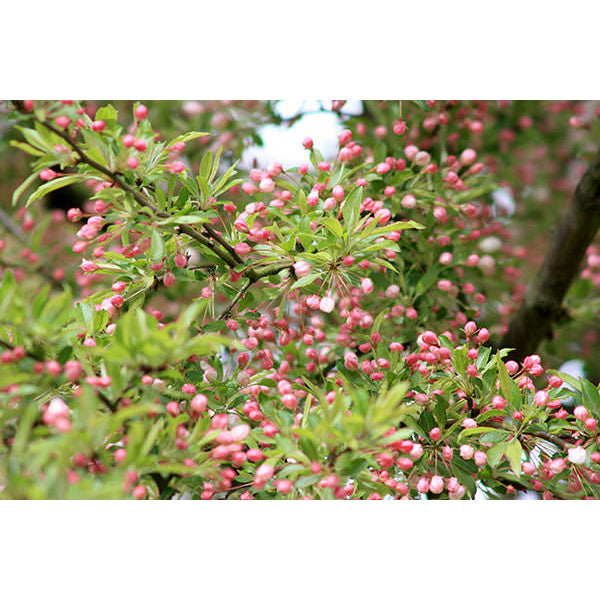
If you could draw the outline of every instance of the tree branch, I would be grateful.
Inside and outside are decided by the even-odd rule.
[[[133,197],[135,201],[143,207],[147,208],[159,218],[170,218],[170,214],[159,210],[134,188],[118,175],[89,157],[76,142],[72,140],[68,134],[56,128],[52,125],[42,120],[35,119],[41,124],[60,137],[67,142],[78,155],[81,162],[87,164],[107,177],[122,189]],[[232,268],[236,266],[236,262],[227,253],[223,252],[220,248],[215,246],[214,242],[203,235],[188,225],[179,225],[179,230],[208,248],[223,260]]]
[[[78,155],[81,162],[87,164],[107,177],[135,199],[137,203],[148,209],[159,218],[169,218],[170,214],[159,210],[134,188],[121,178],[118,174],[111,171],[85,154],[79,145],[65,132],[44,121],[35,119],[41,124],[67,142]],[[187,235],[209,249],[226,263],[232,269],[245,264],[229,244],[220,238],[212,227],[205,225],[206,230],[212,239],[207,238],[201,233],[187,225],[178,225],[179,231]],[[290,265],[286,265],[260,271],[256,271],[251,267],[245,272],[253,283],[263,277],[276,273]],[[216,245],[215,239],[224,249]]]
[[[237,293],[236,295],[230,303],[221,313],[217,318],[217,320],[221,320],[226,317],[229,316],[232,310],[247,290],[252,284],[253,282],[250,280],[248,280]]]
[[[204,223],[204,228],[208,234],[212,239],[216,241],[227,250],[235,262],[239,264],[244,264],[243,260],[239,256],[231,245],[224,240],[210,224]]]
[[[578,272],[587,248],[595,236],[600,226],[600,151],[598,151],[576,188],[573,200],[566,215],[553,239],[544,261],[524,300],[510,323],[507,331],[500,343],[500,348],[514,348],[509,357],[519,361],[534,352],[543,339],[551,337],[553,324],[565,313],[562,304],[570,286]]]
[[[15,222],[8,213],[6,213],[0,206],[0,224],[10,233],[18,239],[21,243],[26,244],[27,242],[26,238],[19,226]]]

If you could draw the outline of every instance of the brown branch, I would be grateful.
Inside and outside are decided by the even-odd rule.
[[[74,140],[66,133],[56,128],[43,120],[35,119],[41,124],[60,137],[68,143],[74,151],[78,154],[80,161],[90,166],[104,175],[133,197],[135,201],[143,207],[147,208],[155,215],[160,218],[169,218],[171,214],[159,210],[141,194],[116,173],[113,172],[88,156]],[[232,268],[236,266],[236,262],[226,253],[219,248],[215,246],[214,242],[203,235],[188,225],[178,225],[179,230],[208,248],[218,256]]]
[[[230,316],[231,312],[235,306],[243,296],[247,289],[254,283],[250,280],[244,284],[230,303],[221,313],[217,318],[217,320],[221,320],[226,317]]]
[[[233,259],[239,264],[244,264],[243,261],[235,251],[233,247],[223,239],[211,225],[205,222],[204,227],[209,236],[216,241],[227,250]]]
[[[116,173],[110,170],[88,156],[79,145],[65,132],[44,121],[34,117],[35,120],[61,138],[77,153],[81,162],[85,163],[104,175],[126,192],[130,194],[139,205],[150,210],[155,215],[160,218],[170,218],[170,214],[160,210]],[[208,238],[198,231],[187,225],[179,225],[178,230],[195,240],[210,250],[227,264],[231,269],[238,268],[245,264],[232,247],[208,224],[204,224],[204,228],[210,237]],[[244,273],[249,281],[222,314],[220,318],[228,314],[239,300],[241,296],[251,285],[264,277],[276,274],[291,265],[291,261],[280,261],[267,267],[261,268],[248,267]],[[19,110],[24,111],[21,103],[15,102]]]
[[[37,119],[37,121],[67,142],[78,155],[81,162],[87,164],[107,177],[135,199],[137,203],[148,209],[159,218],[170,218],[170,214],[159,210],[135,189],[122,179],[118,174],[111,171],[85,154],[79,145],[66,133],[56,128],[47,122]],[[187,225],[178,225],[179,231],[187,235],[209,249],[226,263],[229,267],[233,269],[244,264],[232,247],[218,236],[215,230],[205,224],[206,229],[212,239],[207,238],[201,233]],[[274,274],[288,267],[289,264],[280,264],[278,266],[261,270],[256,270],[251,267],[247,269],[246,275],[253,283],[261,278]],[[215,239],[224,249],[216,245],[214,241]]]
[[[510,323],[507,331],[500,343],[500,348],[515,348],[508,357],[520,361],[525,357],[533,353],[541,342],[552,335],[552,326],[566,313],[561,304],[578,272],[587,248],[594,238],[600,226],[600,150],[578,184],[571,204],[567,213],[553,239],[544,261],[524,300]]]

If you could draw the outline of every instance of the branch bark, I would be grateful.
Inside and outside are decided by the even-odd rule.
[[[552,326],[564,313],[562,303],[570,287],[578,272],[587,248],[594,238],[600,226],[600,151],[598,151],[576,188],[572,202],[566,215],[553,239],[544,261],[522,303],[509,325],[508,329],[500,344],[501,348],[515,348],[508,357],[520,361],[533,353],[541,342],[552,335]]]
[[[160,210],[121,177],[89,157],[82,149],[69,135],[45,121],[35,118],[39,123],[66,141],[79,157],[80,161],[87,164],[104,175],[133,197],[139,205],[148,209],[159,218],[167,218],[172,216],[168,213]],[[210,226],[205,224],[204,228],[210,237],[206,237],[198,231],[187,225],[178,225],[179,231],[187,235],[209,249],[226,263],[232,269],[238,268],[244,264],[231,246],[216,233]],[[291,261],[281,266],[259,269],[250,267],[245,270],[245,274],[253,284],[260,279],[276,273],[290,266]]]

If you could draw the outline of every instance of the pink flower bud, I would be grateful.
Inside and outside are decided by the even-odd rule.
[[[51,169],[45,169],[40,172],[39,176],[42,181],[49,181],[57,177],[57,173]]]
[[[276,482],[275,481],[275,486],[278,492],[282,494],[286,494],[290,492],[292,488],[292,482],[289,480],[280,480]]]
[[[146,106],[142,104],[138,105],[135,110],[135,115],[136,119],[141,120],[146,118],[148,114],[148,110]]]
[[[414,460],[418,460],[422,456],[424,451],[422,445],[420,444],[414,444],[412,448],[409,453],[412,459]]]
[[[401,203],[402,207],[406,209],[410,209],[415,208],[416,204],[416,200],[414,196],[411,194],[407,194],[402,198]]]
[[[303,139],[302,146],[303,144],[304,148],[309,149],[309,150],[313,148],[313,141],[311,138],[307,137]]]
[[[261,480],[265,481],[269,479],[273,476],[274,472],[274,466],[267,464],[261,464],[256,471],[256,477]]]
[[[481,451],[478,451],[474,453],[473,458],[476,465],[481,467],[485,465],[487,462],[487,458],[486,453]]]
[[[182,387],[182,393],[191,395],[196,393],[196,386],[190,383],[184,383]]]
[[[295,273],[297,277],[303,277],[309,274],[311,269],[311,265],[307,262],[303,260],[299,260],[293,265]]]
[[[517,362],[515,361],[507,361],[506,366],[507,369],[510,375],[514,374],[519,370],[519,366]]]
[[[530,462],[526,462],[522,464],[522,472],[526,475],[531,476],[536,471],[536,467],[531,463]]]
[[[430,483],[428,479],[424,477],[422,477],[418,480],[417,485],[417,491],[422,494],[424,494],[428,492],[430,488]]]
[[[181,411],[179,405],[176,401],[171,401],[166,404],[165,408],[168,413],[172,416],[175,417],[179,415]]]
[[[464,328],[465,334],[469,337],[473,336],[475,333],[477,329],[476,323],[472,321],[470,321],[465,324]]]
[[[569,448],[568,453],[568,458],[569,462],[577,465],[581,465],[585,463],[586,458],[587,454],[585,449],[581,446],[577,446],[573,448]]]
[[[477,154],[476,154],[475,150],[471,149],[472,148],[467,148],[462,152],[460,157],[460,161],[464,166],[468,166],[474,163],[476,159]]]
[[[453,257],[452,253],[448,252],[444,252],[440,255],[439,259],[439,263],[443,265],[448,265],[452,262],[453,258]]]
[[[501,396],[497,395],[492,398],[492,408],[499,410],[503,410],[506,406],[506,402],[504,398]]]
[[[141,500],[142,499],[146,496],[147,492],[145,486],[139,485],[135,486],[132,493],[133,497],[137,500]]]
[[[163,284],[167,287],[171,287],[175,285],[176,279],[174,274],[170,271],[168,271],[163,277]]]
[[[547,393],[543,390],[540,390],[535,393],[534,398],[534,402],[537,407],[542,407],[546,405],[548,401],[549,398]]]
[[[444,482],[443,478],[438,475],[434,475],[431,480],[429,487],[430,491],[435,494],[438,494],[442,492],[444,488]]]
[[[428,165],[431,159],[431,157],[428,152],[424,151],[418,151],[414,158],[415,165],[416,164],[419,166],[423,167]]]
[[[252,248],[247,243],[243,242],[242,242],[240,243],[239,243],[234,246],[234,250],[238,255],[243,256],[250,254],[252,252]]]
[[[405,155],[408,160],[411,161],[415,158],[419,150],[416,146],[413,145],[409,145],[405,147]]]
[[[332,191],[332,196],[338,201],[340,201],[344,199],[344,190],[342,186],[338,185],[335,185]]]
[[[262,192],[269,193],[273,191],[275,187],[275,184],[273,180],[269,178],[265,178],[260,182],[259,187]]]
[[[191,408],[194,413],[198,414],[206,411],[208,401],[206,396],[202,394],[196,394],[192,399],[190,403]]]
[[[466,444],[464,444],[460,446],[460,455],[463,459],[468,460],[472,458],[474,454],[474,450],[471,445]]]
[[[361,288],[364,294],[368,294],[372,292],[374,287],[372,282],[371,279],[367,278],[363,278],[362,280],[361,278]]]
[[[230,432],[232,437],[233,441],[238,442],[243,440],[250,434],[250,429],[249,425],[245,424],[241,424],[233,427]]]
[[[335,303],[334,299],[330,296],[325,296],[320,300],[319,307],[322,312],[329,313],[333,311],[335,307]]]
[[[351,141],[352,137],[352,132],[348,129],[343,129],[338,136],[339,143],[340,145],[344,145]]]

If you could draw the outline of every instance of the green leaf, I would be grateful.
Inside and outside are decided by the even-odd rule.
[[[338,220],[331,217],[326,217],[322,219],[323,225],[337,237],[341,237],[343,234],[343,229],[341,225]]]
[[[507,445],[507,442],[500,442],[491,447],[487,452],[487,460],[490,467],[495,468],[501,461],[505,453]]]
[[[188,225],[204,223],[210,220],[204,215],[199,214],[197,215],[185,215],[175,216],[160,220],[155,221],[160,225],[179,224]]]
[[[43,138],[40,132],[35,130],[21,127],[17,125],[17,127],[22,133],[28,143],[34,147],[45,152],[49,151],[50,145],[47,140]]]
[[[505,399],[510,399],[512,395],[512,386],[511,384],[512,380],[504,363],[498,355],[496,355],[496,362],[498,373],[498,377],[500,386],[500,390],[502,394]]]
[[[458,443],[460,444],[465,437],[482,434],[488,432],[493,432],[498,430],[492,427],[475,427],[473,428],[463,429],[458,437]]]
[[[217,174],[220,163],[220,159],[223,147],[219,146],[215,155],[212,167],[209,178],[208,177],[209,182],[212,182]]]
[[[593,413],[593,415],[597,417],[600,413],[600,395],[597,388],[590,382],[581,378],[581,384],[583,400],[583,404]]]
[[[307,286],[320,277],[320,273],[312,273],[299,279],[290,287],[290,291],[298,288],[302,288]]]
[[[504,363],[498,354],[496,354],[496,363],[498,374],[498,378],[502,395],[516,410],[520,410],[522,405],[523,397],[521,392],[518,386],[511,377]]]
[[[94,310],[87,301],[83,301],[76,305],[81,313],[81,319],[85,326],[88,333],[89,334],[93,333],[93,329],[94,317],[95,311]]]
[[[342,475],[350,477],[356,477],[364,468],[367,464],[367,459],[360,456],[341,455],[336,462],[336,472],[338,472]],[[350,456],[350,458],[346,457]]]
[[[188,132],[177,137],[171,141],[167,148],[169,148],[176,143],[181,142],[187,142],[197,138],[209,135],[211,134],[207,132],[203,132],[191,131],[193,132]]]
[[[164,255],[164,243],[162,237],[157,230],[153,228],[151,234],[151,246],[150,248],[151,260],[155,262],[160,262]]]
[[[221,189],[232,176],[236,174],[235,168],[239,162],[237,160],[215,183],[213,187],[213,192],[216,196]]]
[[[428,111],[428,106],[425,100],[410,100],[410,102],[420,109],[422,111]]]
[[[33,202],[38,199],[53,191],[72,184],[75,183],[84,181],[86,177],[83,175],[77,174],[73,174],[56,178],[42,185],[31,195],[27,201],[26,206],[28,206]]]
[[[185,344],[184,349],[186,354],[190,355],[195,354],[201,356],[205,356],[213,354],[217,352],[221,346],[237,348],[241,348],[241,344],[231,338],[215,333],[209,333],[207,334],[197,336]]]
[[[430,286],[437,280],[440,269],[440,266],[434,266],[427,271],[419,280],[415,288],[415,296],[419,296],[429,289]]]
[[[30,186],[32,182],[37,180],[39,177],[39,171],[36,171],[30,175],[23,183],[21,183],[13,193],[12,198],[12,205],[15,206],[22,195],[26,189]]]
[[[436,423],[433,414],[426,410],[424,410],[421,414],[419,418],[419,422],[422,428],[428,435],[431,430],[436,427]]]
[[[112,105],[108,104],[109,105],[103,106],[96,111],[95,120],[102,120],[106,122],[114,121],[115,123],[118,119],[118,113],[116,109]]]
[[[495,431],[483,434],[480,439],[480,443],[488,443],[495,444],[504,441],[511,434],[507,431],[495,430]]]
[[[212,151],[208,150],[203,156],[200,163],[199,170],[199,179],[203,179],[207,181],[211,170],[212,164],[212,157],[213,159]]]
[[[10,145],[19,149],[33,156],[43,156],[45,153],[41,150],[35,148],[29,144],[22,142],[11,140]]]
[[[412,220],[406,221],[400,221],[392,223],[383,227],[377,228],[374,232],[379,235],[396,231],[400,230],[411,229],[424,229],[424,226],[419,223]]]
[[[358,186],[345,198],[343,209],[343,216],[346,227],[349,232],[353,232],[354,231],[360,215],[360,208],[362,200],[363,189],[362,186]]]
[[[519,441],[515,436],[508,444],[505,452],[510,464],[512,472],[518,477],[521,475],[521,460],[522,448]]]

